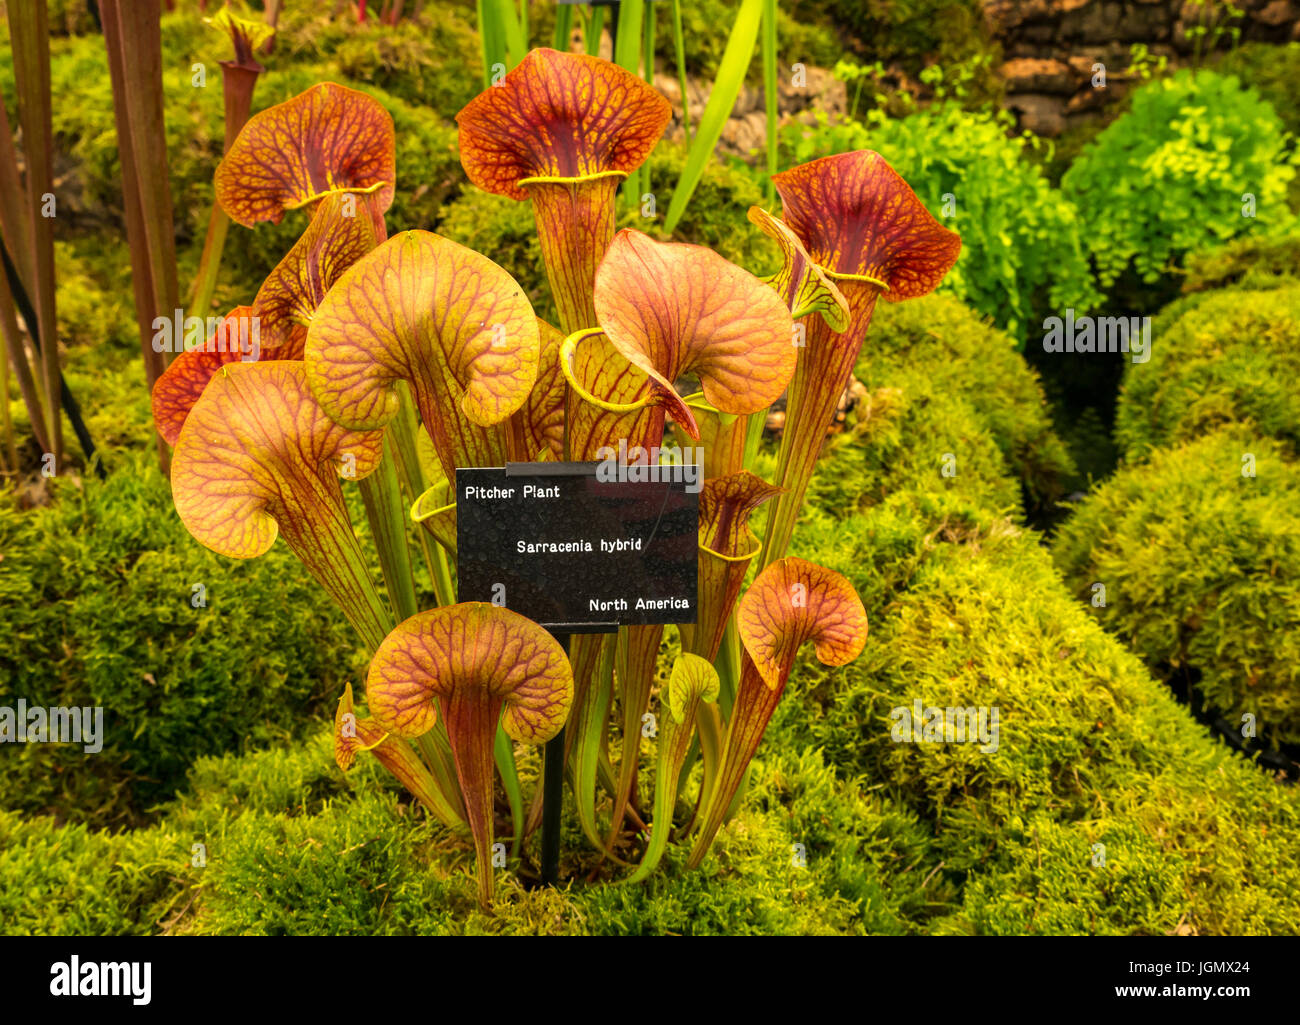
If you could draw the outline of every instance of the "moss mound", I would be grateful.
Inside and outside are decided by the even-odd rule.
[[[1157,450],[1145,466],[1123,470],[1083,501],[1054,541],[1054,557],[1074,592],[1092,602],[1094,583],[1105,585],[1105,605],[1091,608],[1097,619],[1161,674],[1190,673],[1203,703],[1239,729],[1246,714],[1254,717],[1261,735],[1275,742],[1300,742],[1300,469],[1285,460],[1282,448],[1270,440],[1233,427],[1178,448]]]
[[[177,913],[185,910],[186,891],[201,875],[193,866],[191,840],[170,829],[141,830],[114,835],[79,824],[59,825],[51,818],[23,815],[0,808],[0,916],[6,935],[66,935],[70,936],[151,935],[166,930]]]
[[[1300,270],[1300,234],[1276,238],[1247,238],[1237,240],[1223,247],[1201,251],[1189,255],[1183,289],[1186,293],[1233,286],[1259,288],[1274,284],[1280,287],[1291,283]]]
[[[57,811],[97,826],[139,821],[147,808],[182,786],[188,766],[200,755],[264,744],[296,734],[304,716],[333,698],[353,665],[357,642],[346,622],[282,544],[255,561],[229,561],[203,548],[180,527],[171,508],[170,489],[152,461],[141,455],[115,470],[106,483],[57,479],[54,502],[43,508],[18,512],[10,503],[0,507],[0,545],[5,567],[0,577],[0,634],[7,638],[0,653],[0,703],[11,707],[20,696],[30,707],[103,706],[103,750],[90,758],[77,744],[6,744],[6,781],[0,805],[28,812]]]
[[[1187,441],[1227,424],[1241,424],[1281,442],[1293,454],[1300,449],[1300,396],[1294,384],[1300,373],[1300,285],[1266,290],[1230,289],[1211,293],[1153,337],[1150,359],[1145,363],[1127,365],[1116,415],[1115,436],[1129,462],[1145,459],[1159,446]]]
[[[1054,504],[1075,472],[1070,455],[1054,433],[1038,377],[1017,351],[1014,340],[952,297],[936,295],[907,303],[879,305],[854,375],[870,392],[856,409],[853,428],[829,444],[836,472],[819,472],[811,487],[808,508],[841,517],[880,502],[886,495],[902,490],[949,493],[980,506],[1003,513],[1041,512]]]
[[[128,834],[53,828],[49,820],[25,820],[0,812],[0,838],[9,842],[0,860],[0,909],[20,908],[28,879],[45,881],[52,898],[23,906],[18,930],[44,934],[111,933],[430,935],[459,934],[814,934],[911,931],[921,881],[929,870],[926,836],[915,819],[839,780],[817,752],[774,753],[756,763],[749,803],[699,873],[680,873],[681,852],[674,852],[670,871],[639,887],[570,885],[557,891],[525,890],[511,873],[502,873],[495,915],[477,909],[472,850],[410,806],[370,759],[344,778],[332,764],[328,729],[292,750],[276,749],[248,756],[201,759],[194,769],[191,792],[173,805],[163,824]],[[565,875],[595,869],[575,829],[565,833]],[[804,844],[806,866],[794,865],[795,843]],[[203,844],[204,866],[192,864],[195,843]],[[83,887],[99,887],[103,898],[90,902]],[[78,877],[83,864],[96,869]]]
[[[1106,634],[1062,589],[1049,557],[1030,535],[987,513],[968,515],[902,493],[835,529],[806,532],[796,546],[853,579],[867,606],[873,629],[863,656],[843,670],[827,671],[806,658],[769,734],[785,745],[814,744],[845,778],[862,778],[931,828],[943,880],[957,891],[955,902],[933,906],[928,932],[1290,933],[1294,928],[1300,872],[1292,853],[1300,806],[1297,796],[1212,739],[1123,646]],[[999,708],[998,747],[986,754],[978,744],[894,742],[892,713],[919,700],[927,707]],[[1097,843],[1104,844],[1105,864],[1093,865]]]

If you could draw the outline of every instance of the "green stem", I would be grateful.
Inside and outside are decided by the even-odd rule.
[[[767,415],[765,411],[750,415],[748,419],[744,447],[743,467],[752,470],[755,464],[762,439],[763,432],[766,424]]]
[[[689,835],[708,806],[721,762],[725,731],[719,709],[715,703],[702,706],[697,710],[697,725],[700,757],[703,765],[701,784],[695,807],[690,821],[682,830],[681,836]]]
[[[775,203],[775,186],[771,176],[778,172],[778,143],[777,130],[778,110],[777,65],[777,0],[766,0],[763,15],[762,41],[766,114],[767,168],[769,178],[767,184],[767,196],[769,206]]]
[[[672,0],[673,34],[676,61],[681,93],[683,127],[686,144],[688,148],[692,140],[689,110],[688,82],[686,69],[684,39],[681,17],[681,0]]]
[[[199,265],[194,283],[191,314],[204,319],[210,312],[219,274],[221,258],[230,223],[229,218],[218,204],[214,202]]]
[[[653,2],[645,5],[645,19],[643,37],[643,77],[647,83],[653,86],[654,70],[655,22],[655,10]],[[648,158],[635,175],[636,186],[632,195],[633,205],[639,209],[643,201],[642,196],[651,192],[650,166]]]
[[[616,658],[618,671],[623,741],[617,785],[611,815],[611,826],[606,846],[613,846],[621,830],[628,802],[632,799],[640,751],[642,718],[649,707],[657,660],[663,632],[662,625],[635,625],[619,629]]]
[[[595,848],[619,864],[627,864],[607,850],[597,824],[595,808],[595,792],[603,739],[607,728],[611,702],[615,636],[610,635],[603,639],[599,665],[586,698],[578,725],[579,733],[574,742],[575,772],[575,796],[581,825],[586,836]]]
[[[715,781],[711,787],[703,818],[703,828],[697,837],[688,861],[689,868],[698,868],[718,831],[732,812],[734,801],[745,780],[749,764],[784,690],[784,684],[775,688],[768,686],[748,659],[739,686],[736,703],[727,724],[726,735]]]
[[[648,878],[657,866],[668,844],[683,765],[692,740],[694,717],[694,707],[681,725],[677,723],[665,706],[659,740],[659,754],[655,785],[655,805],[649,844],[639,867],[627,882],[636,883]]]
[[[740,675],[740,643],[734,610],[729,617],[718,653],[715,667],[718,673],[720,689],[718,703],[724,714],[729,716],[733,706]]]
[[[419,611],[412,575],[406,531],[406,517],[391,442],[386,436],[383,443],[383,455],[377,469],[358,482],[388,592],[399,620],[405,620]]]
[[[605,12],[603,7],[595,7],[591,12],[586,24],[585,47],[587,55],[599,55],[600,41],[604,28]]]
[[[414,402],[406,381],[400,381],[398,389],[401,396],[399,412],[390,425],[389,435],[394,441],[399,475],[407,497],[407,507],[427,489],[428,485],[419,461],[417,436],[419,428]],[[445,552],[440,545],[431,544],[426,531],[422,529],[418,532],[418,538],[437,604],[441,606],[453,604],[456,597]]]
[[[572,30],[573,4],[561,4],[557,7],[556,20],[552,42],[552,48],[562,52],[568,52]]]
[[[476,0],[477,23],[479,28],[480,52],[483,71],[483,85],[485,89],[492,87],[492,66],[501,60],[504,49],[504,41],[501,37],[494,0]]]
[[[229,218],[219,204],[214,200],[199,266],[192,289],[192,314],[204,319],[210,311],[219,273],[221,260],[230,222]],[[247,65],[229,61],[221,63],[222,70],[225,125],[224,151],[227,153],[250,116],[253,92],[263,66],[254,61]]]

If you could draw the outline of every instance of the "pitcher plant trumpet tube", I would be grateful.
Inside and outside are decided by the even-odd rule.
[[[496,85],[488,88],[457,114],[462,164],[470,181],[487,192],[532,202],[546,271],[565,335],[597,325],[592,299],[597,270],[615,233],[615,196],[620,182],[645,161],[671,120],[671,105],[653,87],[619,66],[595,57],[542,48],[533,50]]]
[[[515,857],[540,818],[540,787],[527,814],[514,743],[544,744],[568,724],[564,751],[580,827],[605,864],[643,882],[661,862],[672,835],[679,793],[702,761],[701,787],[678,837],[690,837],[689,865],[697,866],[735,805],[749,765],[806,639],[829,666],[856,658],[866,639],[866,613],[844,577],[783,554],[826,427],[860,349],[877,297],[896,300],[932,290],[955,261],[960,241],[935,222],[883,160],[868,151],[828,158],[775,176],[784,218],[753,208],[748,216],[782,248],[783,268],[764,281],[707,248],[615,228],[615,191],[646,159],[670,120],[670,104],[634,74],[594,57],[538,49],[458,114],[462,164],[474,185],[532,205],[560,325],[539,321],[526,291],[489,257],[427,230],[389,231],[384,217],[396,189],[393,119],[370,96],[326,82],[250,118],[230,144],[215,177],[220,208],[245,227],[309,210],[303,233],[246,305],[222,319],[210,343],[179,356],[152,394],[158,430],[176,445],[172,493],[183,523],[206,546],[237,559],[257,556],[280,535],[339,605],[373,654],[366,681],[367,716],[358,716],[348,686],[335,713],[335,756],[341,769],[373,754],[442,825],[473,838],[479,905],[493,903],[494,783],[499,772],[508,799]],[[501,606],[456,601],[448,563],[457,554],[456,470],[517,462],[658,460],[667,424],[700,455],[697,620],[679,628],[683,647],[661,696],[653,820],[644,823],[636,782],[664,628],[653,623],[573,636],[568,654],[544,628]],[[788,392],[786,430],[773,483],[750,472],[764,412]],[[397,626],[352,529],[339,479],[358,479]],[[407,548],[413,520],[440,607],[422,611]],[[749,517],[775,498],[768,540],[760,544]],[[597,787],[612,797],[609,824],[600,821]],[[623,734],[618,766],[609,759],[610,732]],[[639,860],[629,848],[649,829],[649,842]],[[760,561],[758,577],[738,602],[748,572]],[[622,721],[610,723],[615,692]]]
[[[776,482],[786,490],[775,505],[765,539],[764,566],[782,557],[788,548],[800,507],[829,426],[860,353],[878,297],[895,302],[926,295],[940,283],[960,255],[960,236],[939,224],[904,181],[877,152],[864,150],[819,159],[772,176],[783,205],[783,223],[800,245],[793,247],[777,225],[767,224],[764,229],[777,234],[788,262],[776,281],[797,313],[806,312],[805,336],[789,391]],[[837,330],[844,310],[829,286],[836,288],[848,307],[847,325]],[[805,252],[813,266],[800,268]]]
[[[494,748],[499,723],[512,740],[539,746],[554,737],[565,724],[573,694],[572,669],[561,645],[539,625],[513,612],[487,603],[470,602],[421,612],[398,625],[385,639],[371,662],[366,688],[369,705],[378,726],[400,737],[417,738],[430,731],[442,713],[477,854],[479,905],[490,909],[494,892],[492,860]]]
[[[370,577],[343,500],[340,478],[360,479],[377,468],[382,452],[383,431],[352,431],[327,417],[309,390],[303,365],[293,360],[258,363],[232,363],[222,368],[209,382],[187,418],[177,441],[172,470],[173,500],[181,520],[198,541],[214,551],[232,558],[253,558],[269,550],[278,533],[321,586],[330,594],[372,651],[383,640],[392,620]]]
[[[659,732],[653,825],[650,840],[640,865],[627,882],[632,883],[644,881],[654,871],[667,848],[680,780],[695,728],[697,711],[702,704],[713,704],[719,695],[719,677],[709,661],[689,653],[682,653],[675,662],[668,685],[661,694],[661,727]]]
[[[768,484],[748,471],[742,470],[730,476],[706,480],[699,497],[698,609],[696,624],[679,626],[684,650],[711,661],[716,660],[726,627],[750,564],[760,551],[761,545],[748,526],[749,517],[755,509],[780,494],[782,489]]]
[[[375,215],[382,215],[391,204],[395,191],[395,131],[392,118],[379,102],[363,93],[332,83],[323,83],[248,119],[215,173],[216,195],[221,206],[233,221],[247,227],[266,221],[279,224],[286,211],[306,207],[333,193],[373,194]]]
[[[395,383],[406,379],[447,479],[453,479],[457,466],[502,466],[509,457],[507,419],[527,401],[537,376],[540,348],[538,323],[525,293],[501,267],[474,251],[428,231],[406,231],[394,236],[351,266],[327,294],[311,320],[305,356],[308,378],[324,410],[341,424],[362,430],[384,426],[397,414],[400,398]]]
[[[702,826],[687,864],[697,868],[721,825],[788,681],[799,648],[807,641],[813,641],[817,657],[824,665],[839,666],[855,660],[865,645],[868,630],[865,610],[851,584],[839,574],[794,557],[774,562],[759,574],[739,605],[739,630],[744,649],[741,679],[735,703],[727,726],[720,764],[705,807]]]

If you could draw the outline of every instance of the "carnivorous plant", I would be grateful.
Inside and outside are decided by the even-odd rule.
[[[892,302],[933,290],[957,257],[959,238],[938,224],[879,155],[864,151],[827,158],[774,176],[784,216],[755,208],[748,215],[779,244],[783,267],[764,281],[706,248],[615,226],[615,192],[651,152],[671,117],[670,104],[637,77],[597,57],[537,49],[457,115],[462,162],[472,185],[532,204],[559,326],[538,319],[524,289],[486,254],[416,226],[389,235],[384,218],[398,185],[392,121],[374,99],[327,82],[251,117],[231,144],[215,176],[220,206],[240,225],[302,217],[303,236],[254,296],[222,320],[210,341],[176,360],[153,392],[158,429],[176,448],[172,479],[176,510],[198,541],[233,558],[256,557],[280,535],[353,623],[370,656],[363,714],[346,687],[335,720],[335,760],[345,770],[363,753],[374,755],[449,832],[473,841],[480,905],[498,900],[494,849],[497,779],[512,822],[511,863],[528,875],[527,837],[541,816],[537,798],[526,816],[517,759],[566,728],[565,757],[582,827],[595,852],[585,871],[641,882],[657,870],[675,840],[697,867],[737,806],[745,775],[806,640],[825,665],[846,665],[866,643],[866,612],[844,577],[786,553],[809,477],[880,296]],[[575,635],[567,652],[544,628],[504,606],[455,600],[456,469],[553,460],[597,460],[619,452],[644,464],[669,436],[701,447],[697,621],[678,628],[621,625],[617,636]],[[763,418],[784,393],[788,410],[774,481],[755,472]],[[382,589],[372,578],[344,493],[357,480],[383,572]],[[418,588],[408,544],[421,545],[430,586]],[[653,777],[653,805],[643,804],[638,776]],[[658,734],[640,731],[653,706],[660,709]],[[763,541],[749,520],[771,509]],[[673,830],[680,799],[696,809]],[[658,670],[665,650],[674,659],[667,681]],[[246,341],[251,324],[261,344],[255,356]]]

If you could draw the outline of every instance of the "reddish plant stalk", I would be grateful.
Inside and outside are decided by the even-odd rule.
[[[841,280],[837,283],[850,303],[850,324],[843,333],[835,333],[820,315],[813,314],[803,321],[807,327],[806,348],[800,358],[788,392],[785,423],[775,483],[786,490],[774,504],[766,536],[760,569],[786,555],[801,505],[841,397],[848,384],[868,329],[881,288],[869,282]]]
[[[168,363],[166,353],[155,351],[153,343],[155,317],[171,318],[179,303],[162,94],[160,0],[141,0],[125,3],[120,0],[101,0],[101,11],[113,90],[129,244],[131,248],[136,305],[147,383],[150,390]],[[168,450],[160,435],[156,439],[164,469],[168,462]]]
[[[46,397],[45,414],[47,440],[57,469],[62,469],[63,445],[59,398],[61,386],[55,295],[53,220],[46,206],[53,194],[53,140],[47,0],[30,0],[24,3],[12,3],[7,6],[26,167],[26,193],[30,230],[25,240],[31,246],[26,255],[15,257],[15,267],[27,265],[30,275],[29,285],[41,341],[40,363],[42,386]]]

